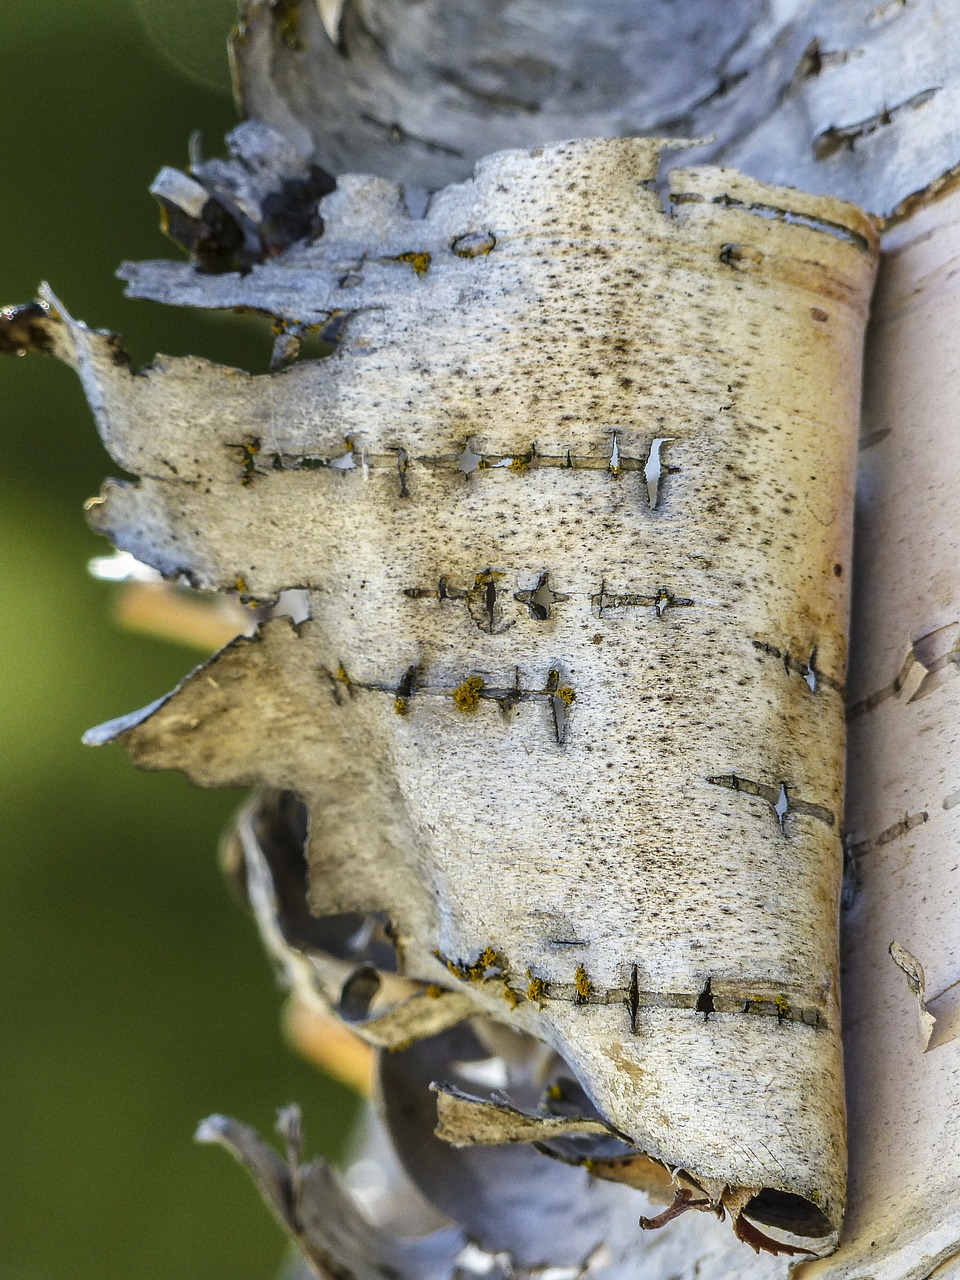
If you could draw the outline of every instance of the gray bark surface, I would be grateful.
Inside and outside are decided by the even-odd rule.
[[[650,134],[683,138],[712,137],[695,159],[736,166],[757,178],[851,199],[884,219],[954,169],[960,157],[960,32],[954,0],[776,0],[685,0],[681,5],[659,0],[572,0],[559,6],[552,0],[426,0],[349,0],[326,11],[326,26],[314,0],[271,5],[262,0],[249,6],[232,44],[236,81],[244,112],[274,127],[317,163],[335,172],[363,170],[429,189],[469,177],[478,158],[499,148],[534,146],[573,137]]]

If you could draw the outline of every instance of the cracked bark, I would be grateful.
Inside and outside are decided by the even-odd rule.
[[[55,351],[79,370],[110,451],[140,482],[107,487],[93,523],[161,572],[267,604],[293,587],[309,595],[307,621],[269,620],[151,707],[93,732],[91,741],[120,740],[145,767],[181,767],[200,785],[267,784],[237,825],[234,853],[270,952],[304,1000],[338,1013],[379,1047],[385,1127],[419,1193],[462,1227],[406,1242],[316,1217],[319,1198],[338,1200],[325,1169],[301,1165],[294,1117],[285,1117],[286,1164],[232,1121],[205,1128],[253,1167],[270,1204],[323,1276],[469,1275],[479,1241],[497,1274],[524,1275],[549,1261],[580,1275],[782,1276],[786,1260],[754,1256],[693,1207],[726,1209],[746,1244],[826,1252],[836,1241],[844,1184],[836,944],[852,470],[862,328],[876,240],[872,224],[846,205],[688,164],[705,156],[862,203],[890,226],[867,375],[850,712],[845,1008],[852,1138],[850,1214],[839,1252],[798,1266],[802,1275],[900,1277],[944,1274],[957,1250],[955,1155],[957,959],[950,923],[949,853],[958,792],[952,711],[958,614],[949,531],[951,389],[924,371],[949,360],[957,197],[946,196],[958,158],[956,35],[940,4],[737,6],[672,12],[650,3],[556,7],[497,5],[498,22],[478,30],[476,6],[253,3],[233,43],[240,92],[252,120],[232,135],[232,158],[162,173],[154,186],[171,230],[195,252],[196,264],[127,264],[130,292],[163,301],[260,310],[276,318],[275,375],[256,379],[198,361],[162,359],[134,376],[114,339],[77,325],[54,299],[4,314],[3,346]],[[535,148],[483,162],[473,180],[424,201],[382,179],[325,176],[345,163],[427,188],[471,176],[477,140]],[[542,147],[559,137],[643,129],[716,136],[691,154],[625,141]],[[551,1204],[539,1232],[496,1194],[515,1179]],[[661,1197],[663,1232],[637,1243],[635,1199],[617,1181]],[[294,363],[311,330],[336,346],[329,361]],[[304,909],[303,848],[308,840],[313,917]],[[902,475],[937,475],[921,500]],[[504,1097],[488,1092],[490,1063],[502,1064]]]

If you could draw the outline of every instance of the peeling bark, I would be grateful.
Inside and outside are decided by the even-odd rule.
[[[169,303],[259,310],[275,319],[274,375],[256,378],[203,361],[163,359],[134,375],[116,338],[77,325],[53,298],[2,313],[0,349],[50,351],[77,367],[111,454],[140,481],[108,484],[92,523],[167,577],[241,595],[265,620],[152,706],[93,731],[88,741],[120,741],[144,768],[178,767],[200,785],[259,784],[233,835],[233,856],[271,956],[302,1001],[338,1015],[381,1052],[379,1112],[404,1172],[368,1222],[322,1164],[302,1166],[296,1116],[285,1115],[286,1163],[243,1126],[218,1118],[201,1131],[248,1164],[274,1211],[323,1277],[531,1276],[552,1265],[572,1277],[815,1277],[920,1280],[949,1273],[958,1256],[956,1129],[960,1009],[952,823],[960,805],[954,699],[960,620],[949,513],[956,484],[950,366],[959,151],[960,38],[945,2],[726,4],[494,4],[287,0],[249,5],[232,50],[247,121],[230,136],[230,158],[162,172],[154,186],[169,228],[195,262],[126,264],[129,293]],[[861,335],[876,256],[875,224],[835,197],[856,198],[889,229],[867,369],[855,574],[849,547]],[[836,934],[842,838],[845,862],[844,1023],[851,1119],[851,1212],[837,1245],[845,1183]],[[698,145],[623,139],[544,146],[566,137],[654,130]],[[521,1183],[544,1215],[539,1224],[500,1193]],[[852,575],[857,591],[849,696],[845,622]],[[308,332],[331,344],[329,360],[296,362]],[[850,795],[843,823],[843,701],[850,725]],[[291,588],[308,599],[307,619],[277,617]],[[424,1238],[405,1240],[407,1203],[419,1203]],[[737,163],[753,176],[688,165],[704,158]],[[755,178],[802,185],[822,197],[759,184]],[[329,177],[347,165],[381,175]]]
[[[382,919],[396,950],[393,979],[367,954],[339,955],[323,938],[283,937],[253,828],[241,824],[249,889],[271,945],[302,990],[315,992],[376,1043],[396,1047],[480,1011],[553,1046],[630,1150],[687,1175],[698,1203],[791,1230],[816,1251],[832,1247],[842,1212],[845,1172],[836,946],[852,474],[862,334],[875,261],[873,227],[851,206],[757,184],[727,170],[674,170],[661,206],[655,142],[590,141],[493,158],[412,220],[397,189],[378,179],[344,179],[320,205],[326,233],[251,270],[212,278],[207,305],[251,305],[310,325],[351,308],[334,356],[259,379],[195,360],[163,360],[133,375],[113,339],[76,325],[52,299],[44,337],[80,371],[108,449],[140,482],[109,485],[90,518],[121,547],[167,575],[269,601],[295,586],[309,593],[309,620],[274,619],[232,644],[159,703],[88,734],[88,742],[120,740],[143,767],[179,767],[198,785],[263,784],[302,798],[309,813],[310,909],[323,920]],[[171,302],[198,288],[192,267],[146,268],[137,287]],[[464,256],[464,238],[480,236],[490,251]],[[772,654],[807,655],[803,674]]]

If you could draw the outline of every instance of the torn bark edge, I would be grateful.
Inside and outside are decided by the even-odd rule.
[[[917,998],[920,1040],[922,1052],[926,1052],[929,1047],[936,1020],[935,1016],[929,1011],[926,1002],[925,974],[921,962],[909,951],[894,940],[889,945],[889,953],[894,962],[907,978],[908,985]]]
[[[225,162],[195,162],[195,172],[210,184],[226,184],[222,200],[236,204],[235,216],[246,224],[242,235],[207,265],[195,263],[196,272],[225,273],[239,281],[250,267],[320,235],[325,228],[320,212],[321,190],[333,191],[335,183],[329,175],[308,180],[306,164],[277,134],[256,120],[240,126],[228,139],[234,158]],[[649,151],[648,175],[639,185],[663,192],[665,217],[679,217],[685,204],[717,204],[764,218],[773,218],[846,241],[873,258],[878,248],[877,222],[849,202],[758,182],[732,170],[708,166],[672,169],[663,181],[658,175],[663,154],[699,145],[704,139],[633,138]],[[45,283],[40,286],[37,302],[0,311],[0,350],[22,354],[30,350],[54,354],[82,373],[83,360],[76,338],[92,333],[109,345],[118,364],[130,365],[119,335],[91,329],[73,320]],[[318,316],[294,322],[267,308],[260,310],[231,292],[229,302],[220,297],[217,307],[259,311],[274,318],[278,326],[274,368],[278,368],[295,355],[304,332],[317,332],[325,341],[336,344],[345,313],[331,304]],[[284,172],[300,174],[294,184],[308,211],[301,220],[274,210],[262,186],[276,177],[266,159],[264,136],[275,137],[285,149]],[[182,218],[202,221],[210,201],[206,186],[196,178],[168,168],[157,176],[155,195],[177,208]],[[478,162],[470,182],[482,191],[486,175],[499,156],[532,157],[522,149],[497,153]],[[129,295],[170,301],[130,285]],[[230,165],[243,171],[243,184],[229,181]],[[345,189],[345,201],[360,179],[355,175]],[[333,240],[337,244],[342,228],[332,226]],[[423,226],[431,224],[429,210]],[[59,331],[56,320],[65,322]]]
[[[197,145],[192,145],[189,173],[164,166],[149,189],[161,207],[161,229],[193,257],[196,270],[202,274],[246,273],[259,263],[275,256],[295,242],[314,239],[323,234],[323,221],[318,210],[319,201],[335,189],[336,181],[330,173],[309,161],[289,140],[259,120],[247,120],[227,134],[228,159],[204,161]]]
[[[528,1111],[498,1097],[488,1100],[472,1096],[450,1084],[435,1082],[430,1087],[437,1095],[438,1124],[435,1130],[436,1136],[456,1147],[546,1142],[553,1138],[569,1134],[591,1134],[625,1138],[603,1120],[584,1116],[549,1115]]]
[[[262,940],[284,983],[308,1006],[339,1017],[357,1035],[376,1048],[394,1051],[450,1028],[476,1013],[476,1007],[470,996],[382,971],[365,962],[356,964],[314,949],[290,944],[281,925],[281,908],[270,866],[254,827],[261,797],[256,796],[239,812],[231,835],[243,854],[245,893],[255,917]],[[387,1006],[370,1013],[373,1003],[381,994]]]
[[[476,1002],[467,994],[378,969],[366,960],[351,961],[311,946],[293,946],[284,933],[281,905],[270,866],[254,825],[263,796],[257,792],[239,813],[227,838],[237,846],[229,856],[243,861],[242,890],[253,912],[262,940],[282,982],[308,1007],[339,1017],[359,1037],[375,1048],[395,1051],[454,1026],[477,1013]],[[189,673],[174,689],[145,707],[92,728],[83,735],[84,745],[99,746],[122,742],[124,735],[143,723],[221,655],[216,655]],[[246,639],[240,636],[219,653],[238,645]]]
[[[673,1191],[673,1200],[661,1214],[638,1219],[643,1230],[658,1229],[690,1209],[714,1213],[719,1219],[729,1215],[735,1236],[758,1252],[810,1257],[825,1256],[837,1246],[838,1231],[831,1231],[825,1214],[812,1199],[760,1187],[742,1188],[699,1177],[684,1168],[671,1169],[655,1157],[635,1148],[631,1154],[613,1159],[571,1158],[550,1148],[551,1140],[570,1135],[595,1135],[614,1138],[629,1145],[630,1140],[600,1118],[583,1115],[551,1115],[519,1108],[503,1097],[477,1098],[445,1082],[430,1085],[439,1098],[436,1136],[456,1147],[529,1142],[545,1155],[584,1167],[591,1175],[630,1186],[662,1201]],[[760,1229],[758,1222],[790,1237],[785,1240]]]
[[[74,369],[78,370],[78,356],[72,330],[76,328],[86,330],[86,326],[73,320],[45,280],[39,286],[37,299],[29,303],[4,307],[0,312],[0,353],[21,356],[30,353],[53,355]],[[94,331],[106,344],[117,365],[129,366],[130,361],[119,335],[106,331]]]
[[[322,1159],[301,1163],[300,1111],[294,1106],[279,1110],[276,1128],[285,1141],[285,1160],[252,1128],[222,1115],[213,1115],[201,1122],[194,1137],[199,1143],[221,1145],[248,1171],[274,1217],[325,1280],[357,1280],[374,1275],[388,1275],[400,1280],[440,1280],[454,1274],[456,1258],[467,1242],[460,1230],[446,1227],[421,1238],[403,1239],[378,1228],[364,1216],[334,1170]]]

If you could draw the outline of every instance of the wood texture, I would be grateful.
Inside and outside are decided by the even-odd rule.
[[[321,206],[326,234],[249,272],[212,281],[209,298],[304,321],[285,301],[290,281],[328,316],[349,312],[334,356],[258,379],[197,360],[163,360],[133,376],[110,341],[62,317],[44,324],[80,370],[108,449],[140,482],[108,486],[91,519],[121,547],[167,574],[265,599],[295,586],[309,592],[310,620],[275,619],[235,642],[159,704],[93,732],[90,741],[120,740],[144,767],[178,767],[200,785],[264,784],[303,797],[310,814],[310,906],[319,917],[374,914],[387,920],[401,977],[470,997],[468,1006],[545,1041],[573,1067],[607,1122],[635,1148],[689,1177],[713,1204],[750,1202],[760,1219],[831,1247],[843,1207],[845,1167],[836,947],[852,475],[862,337],[875,262],[874,230],[850,205],[759,185],[728,170],[676,170],[661,200],[658,143],[610,139],[504,154],[482,163],[474,180],[436,196],[424,220],[410,219],[397,190],[379,179],[344,179]],[[166,268],[137,285],[171,301],[199,285],[190,268]]]
[[[480,156],[503,147],[528,147],[575,137],[642,134],[709,138],[696,160],[735,165],[754,177],[848,198],[886,219],[960,163],[960,32],[954,0],[723,0],[685,0],[681,5],[658,0],[520,0],[350,0],[332,5],[309,0],[249,3],[233,43],[235,79],[244,113],[273,127],[305,156],[335,172],[364,170],[430,189],[468,177]]]

